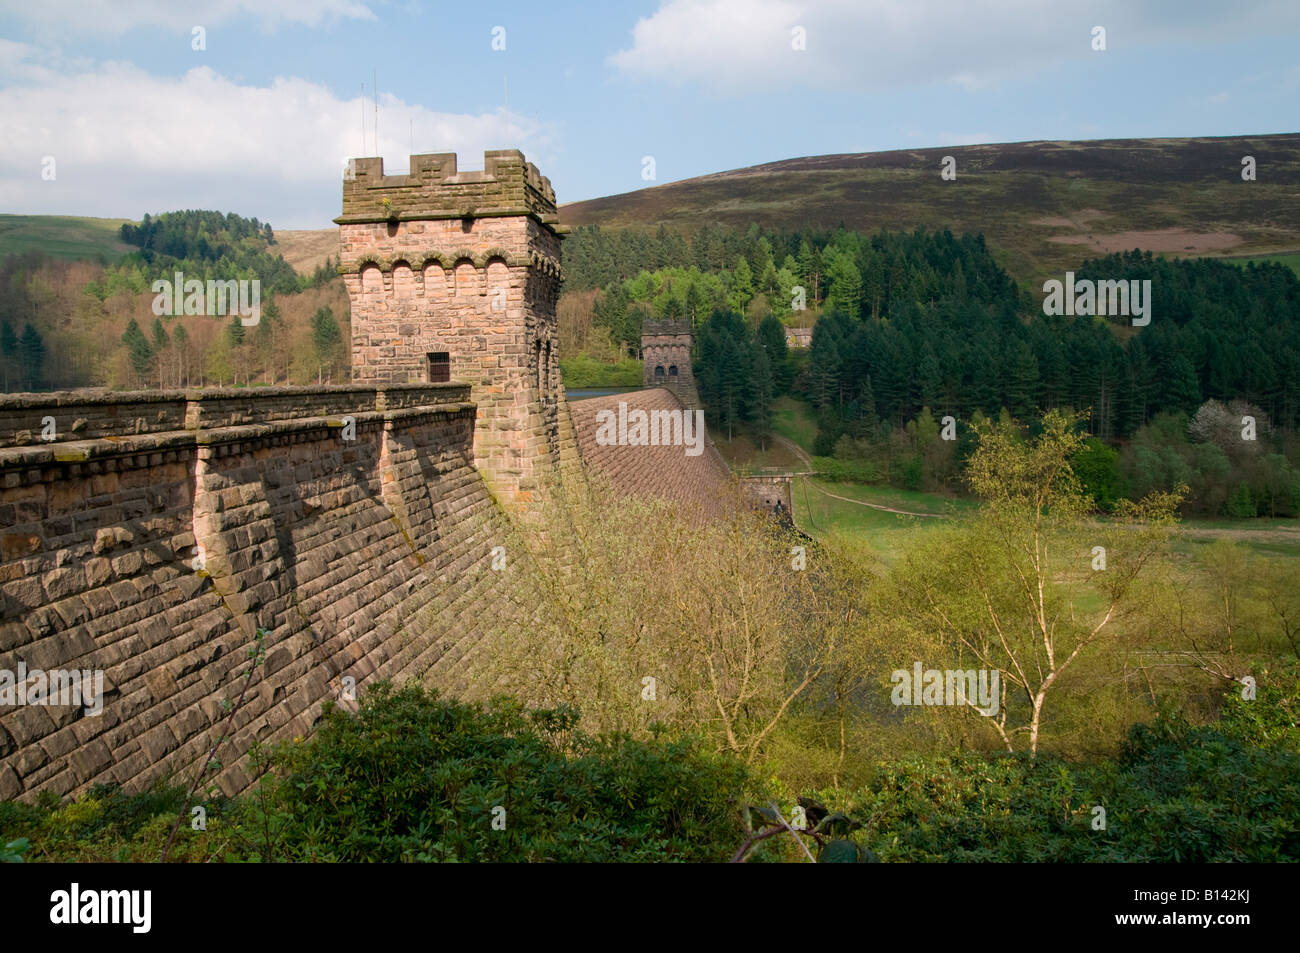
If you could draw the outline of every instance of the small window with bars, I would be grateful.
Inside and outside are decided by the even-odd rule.
[[[433,352],[427,354],[428,368],[428,381],[432,383],[437,382],[449,382],[451,378],[450,373],[450,359],[449,352]]]

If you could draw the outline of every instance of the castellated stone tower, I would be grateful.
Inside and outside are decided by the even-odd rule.
[[[559,459],[560,410],[563,402],[556,349],[556,303],[560,282],[560,235],[554,192],[549,181],[516,150],[486,151],[483,172],[458,172],[455,154],[411,155],[409,175],[384,175],[382,157],[351,160],[343,182],[340,267],[351,300],[352,374],[356,383],[457,381],[469,383],[477,411],[474,444],[475,463],[505,504],[527,504]]]
[[[687,407],[698,408],[700,404],[692,371],[691,358],[693,331],[691,321],[647,320],[643,322],[641,345],[643,365],[643,384],[647,387],[664,387],[672,390]]]

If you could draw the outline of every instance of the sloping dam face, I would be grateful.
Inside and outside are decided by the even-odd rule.
[[[357,687],[374,678],[416,679],[454,691],[464,688],[485,631],[524,625],[519,572],[492,570],[492,549],[507,544],[513,528],[473,464],[474,407],[464,384],[402,384],[231,391],[10,395],[0,400],[0,801],[47,790],[63,795],[98,781],[138,785],[172,772],[187,781],[223,734],[219,786],[229,794],[250,786],[243,758],[252,743],[306,736],[329,698],[346,705]],[[233,720],[220,721],[239,699],[260,629],[265,658]]]

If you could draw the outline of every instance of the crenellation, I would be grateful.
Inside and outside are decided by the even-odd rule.
[[[517,150],[485,151],[483,171],[458,172],[455,154],[411,155],[408,174],[385,175],[382,156],[351,159],[344,177],[342,215],[335,221],[339,224],[383,224],[406,221],[529,215],[548,225],[559,223],[555,195],[550,182]]]
[[[555,307],[560,281],[560,234],[556,225],[554,193],[549,182],[516,149],[486,152],[484,172],[458,172],[454,155],[412,156],[410,176],[383,176],[381,162],[358,160],[343,185],[340,268],[352,304],[352,368],[356,382],[418,382],[447,377],[467,384],[479,411],[474,442],[475,462],[506,503],[529,503],[530,488],[558,471],[559,383]]]

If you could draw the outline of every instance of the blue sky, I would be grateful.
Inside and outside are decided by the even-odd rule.
[[[476,4],[325,0],[88,0],[0,1],[0,211],[133,217],[174,208],[215,208],[270,220],[277,228],[324,227],[338,212],[342,166],[348,156],[375,154],[372,74],[379,74],[379,150],[389,171],[405,171],[413,131],[416,152],[457,151],[462,169],[481,168],[483,149],[518,147],[550,177],[563,203],[784,158],[821,154],[1020,140],[1229,135],[1296,131],[1300,102],[1300,5],[1290,0],[1230,4],[1171,0],[950,0],[652,0],[648,2]],[[1105,27],[1106,50],[1093,50],[1093,27]],[[643,157],[654,156],[656,180],[642,179]],[[494,27],[504,27],[505,50],[493,49]],[[194,50],[194,26],[203,27],[206,49]],[[54,178],[41,176],[53,156]]]

